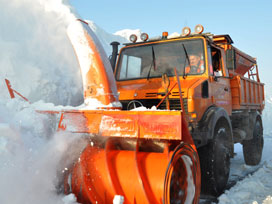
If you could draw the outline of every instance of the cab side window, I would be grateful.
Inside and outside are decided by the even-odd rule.
[[[213,75],[216,76],[222,76],[223,74],[222,70],[222,66],[221,53],[219,49],[212,47],[211,50],[212,59]]]

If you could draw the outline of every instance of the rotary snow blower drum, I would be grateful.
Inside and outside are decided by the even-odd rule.
[[[118,195],[124,197],[124,203],[198,203],[200,191],[200,170],[197,152],[180,111],[132,111],[86,110],[84,111],[77,111],[63,112],[59,126],[76,133],[86,133],[90,134],[90,143],[84,150],[75,164],[66,173],[64,177],[64,185],[65,193],[74,193],[80,203],[112,203],[114,197]],[[85,126],[77,125],[78,121],[87,125]]]

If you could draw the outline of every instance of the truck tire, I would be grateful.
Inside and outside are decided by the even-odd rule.
[[[230,163],[231,151],[229,143],[227,138],[229,133],[228,125],[219,122],[216,126],[214,132],[214,139],[209,143],[205,146],[199,149],[199,153],[201,168],[201,192],[204,194],[216,196],[220,195],[226,187],[228,181],[230,169]]]
[[[263,135],[263,131],[261,119],[257,119],[255,123],[253,133],[253,137],[251,140],[247,140],[243,141],[243,150],[244,160],[247,165],[253,165],[251,166],[258,165],[260,162],[262,157],[263,143],[264,145]]]

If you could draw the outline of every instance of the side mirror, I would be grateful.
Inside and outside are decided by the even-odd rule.
[[[236,53],[234,48],[230,48],[232,49],[228,49],[226,52],[226,65],[228,69],[232,69],[235,70],[236,68]]]

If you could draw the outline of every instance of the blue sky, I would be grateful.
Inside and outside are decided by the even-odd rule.
[[[261,77],[265,83],[272,83],[269,76],[272,68],[270,61],[272,52],[271,50],[272,46],[271,39],[269,38],[272,34],[272,0],[230,0],[226,1],[206,0],[207,1],[199,0],[170,0],[166,1],[156,0],[144,0],[133,1],[121,0],[110,1],[102,0],[95,1],[79,0],[70,0],[70,2],[80,16],[84,19],[92,20],[99,26],[109,33],[113,33],[119,30],[126,29],[140,29],[144,32],[146,32],[151,36],[161,35],[162,31],[168,31],[169,33],[180,32],[184,26],[189,26],[192,30],[196,24],[201,24],[205,27],[205,32],[210,32],[216,34],[229,34],[232,38],[236,47],[250,55],[257,58],[259,66],[259,70]]]

